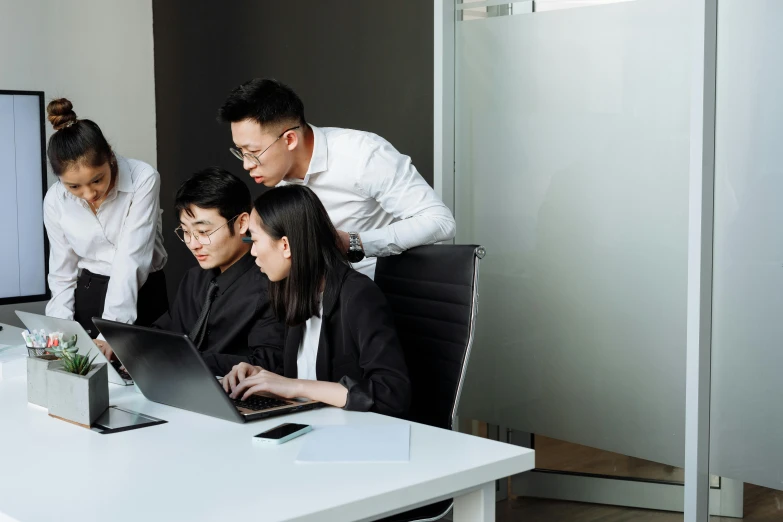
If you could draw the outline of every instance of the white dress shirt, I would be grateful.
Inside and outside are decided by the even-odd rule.
[[[321,304],[319,315],[318,317],[313,316],[305,322],[303,337],[299,347],[297,358],[297,379],[317,380],[316,367],[317,355],[321,329],[323,310],[323,304]]]
[[[413,247],[452,239],[456,231],[455,221],[450,211],[411,163],[410,157],[399,153],[389,142],[372,133],[340,128],[320,128],[310,125],[314,135],[314,151],[304,180],[286,179],[281,184],[303,183],[318,195],[336,228],[345,232],[359,232],[367,259],[353,265],[355,269],[369,276],[374,276],[376,258],[397,254]]]
[[[137,316],[136,304],[139,288],[146,282],[149,273],[161,270],[166,263],[167,254],[163,246],[161,209],[159,204],[160,176],[154,168],[143,162],[116,155],[118,170],[117,180],[95,215],[85,200],[72,195],[60,181],[50,187],[44,199],[44,221],[50,245],[48,281],[52,296],[46,307],[46,315],[71,320],[74,316],[74,293],[80,269],[86,269],[93,273],[110,277],[102,318],[132,324]]]

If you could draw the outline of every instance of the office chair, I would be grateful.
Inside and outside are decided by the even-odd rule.
[[[478,303],[478,286],[479,264],[485,253],[484,248],[476,245],[432,245],[414,248],[396,256],[384,257],[377,260],[375,281],[385,294],[394,315],[397,330],[403,348],[412,385],[412,403],[409,416],[411,421],[445,429],[453,429],[474,335]],[[450,499],[385,518],[383,522],[419,522],[439,520],[451,510],[454,501]]]

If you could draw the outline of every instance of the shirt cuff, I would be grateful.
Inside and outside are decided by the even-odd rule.
[[[390,242],[387,236],[387,227],[359,233],[364,253],[366,257],[381,257],[388,256],[400,253],[402,249]]]
[[[344,376],[339,380],[339,384],[346,388],[348,391],[346,403],[343,409],[350,411],[370,411],[374,404],[374,401],[371,381],[365,381],[359,382],[348,376]]]

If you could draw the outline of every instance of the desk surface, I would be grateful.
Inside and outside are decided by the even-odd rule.
[[[18,345],[24,342],[21,336],[22,329],[2,323],[0,324],[4,328],[0,332],[0,345]]]
[[[21,357],[8,361],[9,349],[0,370],[0,514],[21,522],[179,520],[236,520],[345,522],[352,520],[366,520],[451,496],[535,467],[532,450],[411,423],[411,462],[391,464],[299,464],[294,462],[306,436],[282,445],[260,448],[252,445],[251,436],[286,421],[318,425],[395,423],[402,421],[375,414],[350,412],[329,408],[244,424],[236,424],[149,402],[131,387],[110,386],[111,403],[167,420],[167,424],[105,436],[49,417],[45,409],[26,403],[24,348],[13,348]]]

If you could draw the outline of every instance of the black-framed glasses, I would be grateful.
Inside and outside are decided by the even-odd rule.
[[[236,219],[240,215],[237,215],[230,219],[225,223],[208,234],[200,235],[195,232],[186,231],[179,227],[174,230],[177,236],[184,244],[189,244],[191,240],[191,237],[203,245],[207,245],[211,244],[210,236]]]
[[[260,157],[268,150],[288,132],[294,130],[301,128],[298,124],[297,126],[289,128],[284,131],[267,147],[260,153],[256,155],[249,153],[242,153],[242,151],[236,148],[232,147],[229,149],[234,156],[241,161],[247,159],[259,166],[261,165]]]

